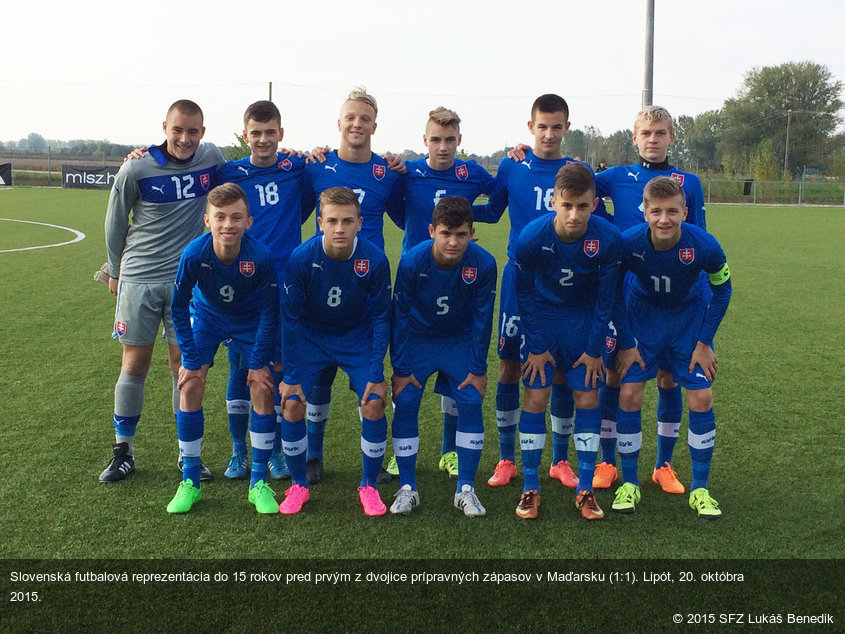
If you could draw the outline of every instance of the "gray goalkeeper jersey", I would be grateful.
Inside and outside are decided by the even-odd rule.
[[[180,257],[185,246],[203,232],[203,217],[207,194],[214,185],[217,169],[225,163],[220,150],[212,144],[202,143],[189,161],[184,163],[170,162],[160,148],[154,147],[141,159],[126,161],[119,170],[111,191],[105,221],[105,234],[110,276],[128,281],[147,283],[174,282]]]

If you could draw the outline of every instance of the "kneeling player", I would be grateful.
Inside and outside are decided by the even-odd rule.
[[[375,487],[386,445],[387,423],[384,412],[387,398],[387,386],[383,373],[383,363],[390,336],[390,278],[389,263],[383,251],[359,235],[362,223],[359,199],[353,191],[344,187],[331,187],[321,192],[318,222],[322,232],[295,249],[288,263],[282,300],[286,329],[283,337],[284,377],[279,389],[282,400],[282,444],[293,480],[279,509],[282,514],[297,514],[310,497],[306,463],[307,435],[305,420],[305,395],[314,387],[322,370],[339,367],[349,375],[351,386],[360,400],[362,419],[361,442],[363,473],[358,492],[365,514],[372,516],[383,515],[387,510]]]
[[[521,351],[524,401],[519,423],[520,444],[524,474],[524,491],[515,512],[519,518],[537,518],[540,498],[538,472],[545,440],[545,410],[549,400],[554,369],[563,371],[568,385],[572,389],[575,406],[574,435],[578,461],[578,480],[576,504],[585,519],[601,519],[604,515],[593,495],[593,478],[601,422],[597,390],[604,377],[604,367],[601,356],[605,333],[612,309],[618,272],[620,236],[611,224],[592,213],[598,204],[592,173],[584,164],[571,163],[558,170],[552,202],[554,212],[531,221],[520,234],[516,250],[516,288],[518,305],[525,342]]]
[[[708,479],[715,438],[715,420],[712,408],[711,385],[716,373],[717,361],[712,348],[713,339],[729,304],[731,293],[730,275],[723,250],[713,236],[699,227],[684,222],[688,212],[683,191],[674,178],[658,177],[649,182],[642,195],[646,223],[623,232],[622,270],[634,273],[627,302],[617,301],[613,320],[618,332],[620,349],[617,359],[617,370],[622,378],[617,424],[617,437],[624,484],[617,489],[612,509],[631,513],[640,499],[637,463],[641,441],[641,410],[645,381],[655,377],[659,367],[671,367],[673,379],[686,389],[689,412],[688,441],[692,463],[690,506],[703,518],[714,519],[722,515],[718,505],[708,492]],[[708,274],[713,296],[709,301],[703,286],[697,283],[702,270]]]
[[[200,457],[204,428],[202,405],[207,374],[220,343],[225,341],[248,362],[248,381],[253,408],[250,426],[253,448],[253,461],[248,499],[260,514],[277,513],[277,507],[273,492],[267,484],[267,462],[271,453],[275,427],[274,390],[269,364],[272,354],[272,336],[278,318],[278,294],[275,273],[269,251],[245,232],[252,222],[246,195],[239,186],[227,182],[208,193],[208,206],[203,219],[211,231],[192,241],[182,254],[175,284],[171,312],[182,356],[178,377],[180,404],[176,417],[180,454],[183,459],[183,481],[167,508],[169,513],[186,513],[200,497]]]
[[[474,235],[472,209],[465,197],[442,197],[435,207],[429,230],[432,239],[415,246],[400,260],[394,292],[391,347],[393,399],[396,407],[392,427],[393,445],[399,471],[400,487],[390,508],[392,513],[408,514],[420,503],[415,482],[415,469],[419,440],[418,414],[425,383],[432,374],[439,371],[456,403],[457,413],[456,443],[458,474],[454,505],[470,517],[483,516],[486,512],[475,494],[474,483],[484,439],[482,400],[486,391],[487,353],[490,340],[497,274],[494,256],[470,241]]]

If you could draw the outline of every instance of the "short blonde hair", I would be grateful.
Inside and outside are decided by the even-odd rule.
[[[365,87],[361,86],[356,86],[349,94],[346,101],[356,101],[364,103],[373,108],[376,117],[378,113],[378,108],[376,100],[372,95],[368,94]]]
[[[673,178],[665,176],[661,176],[650,180],[645,186],[643,194],[643,205],[645,209],[650,208],[652,200],[664,200],[679,197],[686,205],[686,199],[685,194],[678,181]]]
[[[674,134],[673,127],[673,118],[667,109],[661,106],[657,106],[651,105],[641,110],[636,116],[634,124],[634,134],[637,134],[640,122],[645,121],[652,123],[662,121],[668,121],[670,134]]]
[[[440,125],[444,127],[456,127],[460,132],[460,124],[461,120],[457,113],[442,106],[440,106],[429,112],[429,121]]]

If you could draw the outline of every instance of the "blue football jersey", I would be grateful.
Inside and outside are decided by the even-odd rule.
[[[496,222],[507,206],[510,224],[507,254],[510,259],[515,258],[517,241],[521,232],[529,222],[552,211],[555,178],[560,168],[569,163],[581,162],[568,157],[552,160],[543,159],[534,155],[533,150],[528,150],[523,161],[515,161],[506,157],[499,164],[494,186],[487,205],[474,208],[477,222]],[[605,213],[603,203],[596,209],[596,215],[601,216]]]
[[[701,181],[696,175],[683,172],[672,166],[667,169],[657,169],[647,168],[639,163],[626,166],[615,166],[596,174],[597,195],[601,197],[610,196],[614,206],[613,223],[621,233],[634,226],[645,222],[643,215],[643,192],[647,182],[656,177],[668,176],[677,180],[685,194],[688,210],[687,222],[698,226],[706,230],[705,207]]]
[[[472,351],[469,365],[471,373],[481,375],[487,372],[487,355],[490,341],[497,275],[495,258],[480,246],[470,242],[459,264],[449,269],[439,268],[432,254],[433,240],[429,239],[413,248],[400,259],[394,288],[391,357],[393,366],[398,376],[406,376],[411,373],[412,359],[408,358],[407,344],[410,337],[438,340],[472,340]]]
[[[390,336],[391,285],[389,263],[383,251],[365,239],[357,237],[352,255],[345,261],[332,260],[324,251],[322,234],[311,238],[295,249],[288,263],[281,295],[285,321],[285,332],[283,337],[286,383],[296,382],[297,348],[297,330],[305,327],[318,336],[322,333],[338,336],[350,333],[362,327],[369,327],[372,333],[373,352],[371,366],[371,376],[383,375],[383,362]],[[360,345],[361,340],[351,343]]]
[[[229,324],[241,329],[253,323],[256,330],[256,344],[249,364],[250,368],[263,367],[270,356],[273,330],[277,325],[278,305],[276,274],[269,251],[255,239],[247,234],[243,236],[240,252],[231,264],[223,264],[214,252],[210,231],[193,240],[182,252],[171,305],[171,314],[185,368],[198,369],[192,355],[194,347],[191,319],[192,314],[215,324],[217,328],[225,332]]]
[[[568,314],[580,316],[593,314],[593,321],[585,350],[591,356],[599,356],[603,348],[604,334],[613,308],[621,251],[621,239],[615,228],[607,221],[594,215],[590,216],[585,234],[571,243],[563,242],[554,230],[555,213],[551,213],[530,222],[519,236],[516,252],[516,285],[521,324],[529,352],[541,355],[546,349],[541,334],[545,317],[557,317]]]
[[[404,214],[403,183],[401,175],[389,169],[384,159],[374,153],[367,163],[354,163],[342,160],[335,150],[326,155],[326,162],[308,164],[305,169],[307,205],[311,209],[316,203],[319,214],[319,195],[328,188],[338,186],[350,188],[358,195],[363,221],[363,225],[359,236],[367,240],[381,249],[384,250],[383,221],[385,211],[398,227],[404,228]]]
[[[712,296],[699,340],[705,343],[711,343],[720,322],[726,311],[731,292],[730,275],[724,252],[713,236],[695,225],[681,223],[681,238],[673,248],[660,252],[652,246],[649,236],[650,228],[646,223],[632,228],[622,234],[622,271],[630,271],[633,275],[629,290],[632,300],[639,300],[653,306],[670,310],[680,309],[701,302],[706,306],[709,295],[699,282],[702,272],[709,276]],[[625,313],[625,302],[617,302],[617,310],[614,314],[614,323],[617,327],[622,348],[633,347],[633,342]]]
[[[288,156],[278,152],[276,163],[268,167],[258,167],[252,164],[250,157],[228,162],[218,171],[218,181],[236,183],[244,190],[248,198],[253,224],[248,233],[267,246],[280,274],[292,252],[301,242],[301,224],[310,213],[310,208],[303,214],[302,183],[306,159],[294,155]]]
[[[489,194],[494,184],[494,178],[476,162],[456,159],[453,165],[445,170],[436,170],[428,166],[426,158],[424,158],[406,162],[407,172],[405,176],[405,230],[402,248],[403,255],[417,244],[430,239],[428,227],[431,222],[433,210],[440,198],[448,196],[460,196],[466,198],[471,205],[480,194]]]

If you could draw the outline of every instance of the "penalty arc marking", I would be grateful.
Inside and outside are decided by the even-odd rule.
[[[84,233],[68,227],[40,222],[6,218],[0,218],[0,221],[6,221],[40,225],[60,229],[73,233],[75,237],[72,239],[64,242],[11,249],[0,250],[0,253],[24,251],[38,249],[62,246],[81,241],[86,237]]]

